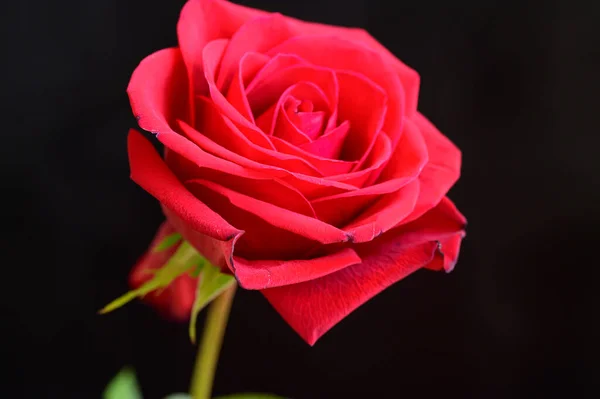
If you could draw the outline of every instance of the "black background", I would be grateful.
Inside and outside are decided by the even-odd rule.
[[[245,391],[268,391],[295,398],[473,398],[590,397],[598,378],[596,344],[598,226],[600,222],[600,137],[598,127],[600,52],[600,2],[414,1],[355,0],[281,1],[247,1],[251,5],[314,21],[364,27],[423,76],[419,108],[464,151],[463,177],[450,194],[470,222],[457,269],[451,275],[421,271],[387,290],[344,320],[310,349],[257,292],[238,292],[215,383],[215,394]],[[134,365],[147,398],[161,398],[167,393],[186,390],[195,352],[187,338],[186,326],[163,322],[151,309],[137,302],[105,317],[96,315],[98,308],[125,291],[128,269],[147,246],[162,217],[156,201],[128,179],[126,131],[134,125],[125,91],[131,73],[142,58],[156,50],[176,44],[175,25],[183,0],[59,1],[35,1],[2,3],[2,111],[1,178],[4,260],[1,267],[1,396],[31,398],[97,398],[108,381],[123,365]]]

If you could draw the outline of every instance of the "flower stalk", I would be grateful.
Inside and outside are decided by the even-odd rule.
[[[234,283],[210,303],[204,326],[203,334],[199,348],[193,373],[190,390],[192,399],[210,399],[212,392],[213,382],[224,335],[226,328],[237,284]]]

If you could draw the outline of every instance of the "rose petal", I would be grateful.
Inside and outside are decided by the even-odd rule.
[[[161,134],[157,137],[166,147],[166,158],[168,166],[177,171],[177,175],[185,179],[190,179],[201,175],[200,168],[207,168],[243,178],[256,179],[276,179],[296,189],[309,200],[316,197],[337,194],[357,188],[340,182],[330,182],[319,178],[297,173],[278,167],[262,164],[234,153],[219,145],[213,145],[204,149],[199,147],[200,143],[196,138],[194,143],[182,135],[173,133],[174,134]],[[219,114],[212,111],[202,115],[202,120],[212,127],[213,132],[222,132],[232,128]],[[210,101],[198,102],[197,106],[213,106]],[[218,158],[209,152],[217,151],[216,147],[221,147]],[[183,130],[187,124],[179,122],[180,128]],[[186,130],[186,135],[190,137],[190,132]],[[175,154],[175,157],[170,157],[169,154]],[[225,142],[226,147],[229,142]]]
[[[377,134],[381,131],[386,115],[388,98],[384,90],[363,75],[347,71],[338,71],[336,75],[340,90],[338,110],[338,119],[343,121],[348,120],[351,127],[351,131],[344,144],[342,151],[342,158],[348,160],[359,160],[356,169],[362,168],[369,155],[369,150],[373,147]]]
[[[294,37],[270,50],[266,55],[271,55],[279,53],[293,53],[316,65],[337,70],[348,70],[362,74],[380,86],[388,94],[388,111],[383,127],[392,140],[393,149],[401,136],[405,103],[403,87],[397,74],[391,68],[379,53],[359,43],[352,42],[339,37],[323,35],[304,35]]]
[[[287,113],[294,123],[295,125],[299,126],[302,131],[308,136],[312,139],[314,139],[320,135],[325,117],[326,113],[322,111],[310,112],[295,111],[290,108],[287,111]],[[300,103],[300,107],[302,107],[304,103]]]
[[[206,256],[216,265],[225,264],[219,261],[223,257],[229,258],[232,252],[236,242],[243,232],[230,225],[220,216],[192,195],[169,169],[162,160],[152,145],[138,132],[131,129],[128,138],[129,159],[132,179],[161,202],[165,215],[174,228],[199,251]],[[181,137],[175,134],[164,134],[163,137]],[[210,242],[210,246],[205,246],[206,242]],[[203,239],[198,241],[197,236]]]
[[[202,50],[211,41],[223,38],[230,38],[247,20],[267,14],[263,11],[249,8],[225,1],[217,0],[190,0],[183,6],[177,26],[177,31],[179,44],[189,75],[189,79],[193,88],[191,99],[197,95],[208,95],[208,85],[204,76],[204,71]]]
[[[241,231],[228,224],[224,219],[192,195],[168,168],[150,143],[137,130],[131,129],[128,136],[128,144],[129,160],[131,171],[131,178],[138,184],[156,198],[165,206],[178,215],[195,230],[214,238],[221,240],[228,240],[232,237],[240,235]]]
[[[241,195],[209,182],[201,181],[190,181],[185,184],[191,191],[214,211],[226,217],[228,222],[242,230],[249,229],[248,234],[244,234],[235,244],[235,255],[251,260],[258,259],[266,260],[271,259],[284,260],[305,258],[308,253],[317,247],[323,247],[321,243],[306,236],[325,241],[342,241],[347,239],[343,232],[339,233],[333,231],[333,227],[326,228],[322,222],[317,226],[317,220],[312,218],[310,228],[316,231],[302,231],[301,219],[308,217],[301,215],[297,215],[269,204]],[[226,255],[223,259],[232,271],[236,270],[232,256],[233,249],[226,248],[222,250]],[[269,216],[265,209],[275,213]],[[179,226],[172,222],[179,230]]]
[[[330,130],[321,136],[315,139],[314,141],[300,145],[299,148],[300,148],[312,154],[323,158],[338,159],[340,158],[341,150],[345,140],[350,130],[350,124],[348,121],[344,121],[338,126]]]
[[[368,157],[366,158],[364,168],[353,172],[332,176],[328,176],[328,180],[332,180],[347,183],[359,188],[364,187],[367,182],[372,180],[372,174],[382,171],[388,162],[392,154],[391,140],[385,132],[380,131],[376,134],[372,149],[368,150]]]
[[[236,180],[251,179],[253,184],[262,184],[256,180],[273,179],[307,199],[322,196],[332,195],[357,189],[355,187],[342,183],[328,181],[292,172],[281,168],[259,163],[235,153],[226,148],[228,141],[221,145],[193,129],[184,122],[179,121],[179,128],[186,137],[178,135],[163,135],[159,137],[166,147],[171,149],[166,152],[167,164],[176,171],[177,175],[185,179],[192,179],[208,172],[201,172],[199,168],[205,168],[238,177]],[[218,114],[212,113],[205,113],[202,119],[217,132],[223,132],[230,128]],[[296,204],[299,208],[292,209],[300,213],[314,215],[314,211],[308,211],[312,208],[308,202],[304,204]],[[222,177],[229,185],[232,177],[223,176],[214,178],[216,182]],[[293,199],[297,196],[290,196],[288,208],[294,205]],[[180,157],[173,158],[169,156],[174,150]],[[285,191],[280,194],[284,196],[290,193]],[[210,106],[210,102],[203,103]]]
[[[271,58],[257,73],[252,81],[247,86],[247,91],[253,91],[255,87],[274,74],[280,71],[291,67],[300,65],[309,66],[307,62],[301,58],[293,54],[278,53]]]
[[[435,208],[432,209],[416,220],[399,228],[404,232],[403,239],[407,242],[430,241],[437,240],[441,244],[439,249],[444,255],[443,262],[433,262],[426,267],[435,270],[444,270],[448,272],[452,271],[457,260],[460,248],[461,241],[465,237],[466,219],[458,210],[448,197],[444,197]]]
[[[222,116],[219,109],[208,99],[199,97],[196,101],[196,113],[198,117],[198,124],[199,128],[208,138],[226,148],[244,157],[260,163],[273,166],[290,171],[312,176],[322,176],[322,173],[306,160],[299,157],[263,148],[254,144],[232,121]]]
[[[347,237],[344,232],[315,218],[293,212],[286,209],[278,207],[268,202],[262,201],[237,192],[213,182],[199,179],[196,179],[185,182],[185,186],[195,193],[200,192],[204,193],[207,190],[198,190],[199,186],[206,188],[214,192],[227,199],[233,206],[250,213],[262,219],[266,222],[279,229],[286,230],[298,235],[323,244],[327,244],[347,241]]]
[[[278,44],[288,39],[294,35],[294,31],[285,17],[278,13],[273,13],[255,18],[248,21],[243,25],[233,34],[223,55],[217,81],[217,87],[221,90],[226,90],[233,75],[239,61],[244,54],[250,51],[259,53],[263,53]]]
[[[158,139],[168,148],[172,148],[187,159],[199,165],[210,161],[211,168],[242,176],[256,176],[261,174],[250,171],[238,165],[211,157],[205,158],[209,155],[171,129],[170,123],[175,123],[177,118],[187,120],[188,113],[186,108],[188,84],[184,66],[179,49],[174,48],[162,50],[153,54],[143,60],[134,72],[127,90],[129,95],[134,115],[138,118],[140,127],[156,134]],[[351,185],[335,182],[327,182],[322,179],[267,165],[262,168],[267,170],[294,186],[310,199],[317,196],[330,195],[356,189]]]
[[[213,102],[222,114],[228,118],[238,126],[240,131],[248,138],[248,140],[257,146],[267,149],[274,149],[268,137],[260,129],[247,119],[231,104],[227,100],[217,87],[215,81],[215,76],[222,57],[228,43],[228,39],[219,39],[211,42],[206,45],[202,53],[204,65],[204,72],[209,88],[210,96]]]
[[[254,117],[246,96],[246,85],[267,62],[270,58],[262,54],[250,52],[248,52],[240,59],[237,74],[235,74],[232,82],[228,89],[226,98],[242,115],[252,123],[255,123]]]
[[[321,278],[298,284],[268,289],[262,291],[269,301],[288,323],[311,345],[326,332],[356,308],[389,286],[422,267],[437,269],[443,266],[446,271],[450,271],[457,260],[461,240],[464,235],[465,220],[450,201],[446,198],[437,206],[416,222],[389,231],[371,242],[355,245],[355,249],[362,262],[351,266]]]
[[[348,225],[343,228],[350,235],[353,242],[363,242],[370,241],[376,237],[396,226],[408,216],[414,209],[419,196],[419,180],[413,180],[399,190],[383,196],[358,216]]]
[[[398,146],[392,155],[385,170],[382,174],[378,184],[368,185],[358,190],[351,191],[332,196],[319,198],[311,202],[319,218],[331,224],[339,226],[353,217],[376,199],[398,190],[418,177],[428,160],[427,148],[421,133],[414,123],[407,121],[404,125],[404,131]]]
[[[299,145],[310,142],[311,138],[302,131],[290,120],[289,116],[285,111],[281,112],[285,102],[291,98],[285,96],[288,94],[284,92],[279,101],[271,106],[269,109],[260,115],[257,120],[257,125],[264,131],[271,135],[271,141],[277,150],[277,146],[273,141],[273,135],[275,134],[282,139],[295,145]],[[308,82],[302,82],[306,84]]]
[[[318,86],[326,96],[331,108],[337,109],[339,88],[335,72],[330,69],[304,65],[301,64],[278,70],[255,85],[249,85],[247,92],[248,101],[255,115],[259,115],[266,111],[271,105],[276,103],[283,93],[291,86],[300,82],[311,82]]]
[[[362,262],[328,275],[321,278],[297,284],[267,289],[262,292],[269,301],[285,320],[308,344],[313,345],[321,336],[355,309],[388,287],[429,263],[433,260],[437,246],[435,242],[409,247],[396,245],[394,235],[382,237],[357,249]]]
[[[303,34],[310,35],[316,35],[335,36],[344,40],[348,40],[367,47],[380,54],[383,60],[389,65],[399,78],[405,93],[405,101],[404,114],[409,117],[413,116],[417,109],[420,80],[419,74],[400,60],[365,30],[360,28],[353,28],[323,24],[303,21],[296,19],[291,19],[290,24],[295,25],[295,29]]]
[[[273,143],[278,151],[300,157],[307,160],[325,176],[345,174],[351,171],[356,162],[350,162],[341,160],[324,158],[312,154],[277,137],[272,138]]]
[[[169,48],[157,52],[145,58],[134,71],[127,89],[133,113],[136,117],[141,128],[156,133],[173,132],[170,124],[174,122],[176,118],[185,119],[189,116],[187,104],[187,97],[188,83],[185,68],[180,51],[176,48]]]
[[[227,187],[260,200],[267,201],[273,204],[291,211],[309,216],[315,217],[315,212],[308,200],[294,187],[273,176],[256,174],[252,176],[229,174],[230,168],[227,168],[227,161],[221,161],[225,167],[220,169],[214,164],[213,168],[208,168],[197,174],[185,173],[185,169],[190,170],[184,167],[179,175],[186,180],[200,177],[214,181],[218,181]],[[254,168],[260,168],[259,164],[244,158],[215,143],[180,120],[180,129],[188,139],[202,149],[222,160],[227,159],[239,165]],[[171,160],[167,158],[167,163],[173,167]],[[179,166],[174,167],[179,170]]]
[[[283,261],[277,260],[266,261],[262,260],[256,261],[249,261],[235,256],[235,275],[242,288],[249,289],[263,289],[292,284],[294,284],[319,278],[357,263],[362,262],[354,250],[347,248],[334,253],[312,259]]]
[[[294,123],[284,109],[287,102],[293,101],[300,102],[299,98],[311,101],[314,107],[321,110],[328,109],[332,112],[325,95],[321,89],[315,84],[311,82],[300,82],[290,86],[282,93],[277,102],[270,107],[258,117],[256,123],[264,132],[270,135],[275,135],[293,144],[298,145],[310,142],[312,138],[300,129],[302,127]]]
[[[443,255],[443,259],[438,258],[439,262],[433,262],[425,267],[431,270],[438,271],[443,270],[450,273],[454,268],[457,262],[462,240],[466,234],[462,233],[457,233],[450,237],[439,240],[438,250]]]
[[[380,174],[375,173],[370,177],[375,179],[379,182],[383,182],[391,180],[400,180],[404,182],[410,181],[417,177],[422,171],[429,159],[429,155],[426,142],[420,130],[415,123],[407,119],[403,126],[403,132],[397,146],[392,155],[390,160]],[[373,183],[373,180],[366,183],[369,184]]]
[[[421,132],[428,149],[429,160],[418,177],[421,184],[421,191],[418,202],[413,213],[402,223],[407,223],[416,219],[438,204],[458,179],[460,175],[461,159],[461,152],[448,138],[438,131],[436,127],[421,114],[418,112],[412,120]]]
[[[416,71],[405,64],[401,61],[385,47],[366,31],[362,29],[350,28],[352,29],[333,27],[336,29],[342,29],[340,37],[358,41],[381,54],[384,61],[390,65],[397,74],[402,84],[403,89],[405,93],[405,101],[404,114],[408,117],[412,117],[417,111],[418,98],[420,83],[420,76]]]

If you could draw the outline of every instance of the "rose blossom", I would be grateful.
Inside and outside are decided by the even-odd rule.
[[[311,345],[336,323],[374,295],[420,268],[450,271],[455,266],[466,220],[445,195],[460,175],[460,151],[416,109],[420,77],[363,30],[310,23],[241,6],[221,0],[190,0],[183,8],[177,28],[180,47],[161,50],[144,59],[133,74],[128,89],[132,108],[141,128],[153,133],[166,149],[162,158],[139,132],[131,129],[128,142],[132,179],[160,201],[167,220],[161,230],[174,229],[216,266],[234,275],[242,288],[260,290],[287,322]],[[182,281],[169,290],[187,290],[188,294],[165,295],[162,300],[178,314],[189,312],[193,285]],[[135,269],[136,273],[161,266],[165,255],[149,251]],[[137,279],[131,283],[138,286],[144,279]]]

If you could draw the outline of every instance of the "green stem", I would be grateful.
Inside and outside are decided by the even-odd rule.
[[[192,378],[191,389],[191,395],[193,399],[210,399],[212,391],[213,380],[224,335],[231,307],[237,284],[234,284],[212,301],[209,307],[205,322],[203,334],[198,353]]]

